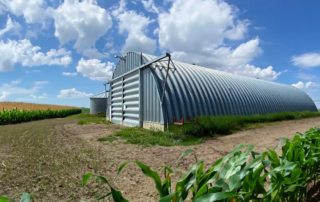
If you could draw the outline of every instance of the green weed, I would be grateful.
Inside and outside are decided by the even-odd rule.
[[[306,118],[315,117],[320,117],[320,113],[316,112],[302,111],[304,112],[286,112],[274,113],[263,115],[241,116],[203,116],[199,117],[199,124],[187,124],[183,126],[178,126],[174,125],[170,126],[169,130],[178,133],[198,137],[203,137],[219,135],[227,135],[239,130],[251,128],[261,127],[261,124],[269,123],[286,120],[290,120]]]
[[[118,138],[122,138],[126,140],[126,143],[137,144],[145,146],[157,145],[164,146],[188,145],[198,144],[202,142],[202,140],[203,139],[190,136],[187,136],[183,134],[180,134],[167,131],[163,132],[164,131],[154,131],[145,129],[138,127],[130,127],[132,128],[128,128],[122,129],[123,130],[117,132],[113,135],[106,137],[106,141],[111,141],[111,142]],[[102,139],[99,141],[103,141]]]

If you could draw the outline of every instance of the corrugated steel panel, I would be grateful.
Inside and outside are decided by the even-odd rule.
[[[116,78],[134,69],[147,62],[145,58],[142,57],[142,53],[134,52],[128,52],[123,58],[125,59],[119,59],[119,63],[117,64],[113,74],[113,78]]]
[[[140,70],[130,73],[130,74],[123,77],[123,124],[129,126],[138,126],[140,125],[140,121],[139,98],[140,84],[139,80],[140,80],[139,74]]]
[[[122,89],[123,81],[122,83],[123,78],[120,78],[112,83],[110,87],[111,87],[111,95],[108,97],[112,98],[109,100],[111,101],[110,106],[110,120],[114,123],[122,124],[123,119],[122,110],[123,101],[122,98]]]
[[[164,105],[168,108],[163,112],[165,116],[167,110],[169,122],[172,123],[174,117],[181,118],[185,118],[189,115],[193,117],[204,115],[243,115],[264,114],[285,111],[317,111],[315,104],[309,96],[304,92],[294,87],[278,83],[251,78],[228,73],[185,63],[174,61],[177,70],[173,73],[170,69]],[[160,72],[159,68],[153,68],[153,75],[156,79],[155,83],[159,84],[158,90],[160,97],[162,94],[162,90],[166,73],[165,69]],[[143,86],[144,92],[143,98],[144,100],[144,108],[150,109],[154,106],[148,102],[154,102],[154,100],[149,100],[145,95],[152,93],[155,88],[150,86]],[[156,120],[157,112],[148,114],[144,113],[148,120]],[[148,61],[155,59],[157,57],[152,55],[143,54],[143,57]],[[152,66],[156,65],[166,67],[167,61],[154,64]],[[147,75],[142,78],[146,79]],[[170,67],[173,68],[172,64]]]
[[[101,113],[106,113],[107,102],[107,98],[90,98],[90,114]]]
[[[139,117],[140,112],[139,107],[140,107],[139,98],[139,93],[140,85],[139,78],[140,80],[139,73],[139,69],[129,74],[114,81],[111,85],[111,120],[112,122],[129,126],[140,126],[140,115]]]
[[[163,116],[163,112],[162,107],[160,101],[159,91],[158,86],[156,82],[157,80],[154,79],[152,71],[150,68],[146,68],[141,71],[141,87],[142,111],[142,121],[147,122],[151,122],[164,123]]]

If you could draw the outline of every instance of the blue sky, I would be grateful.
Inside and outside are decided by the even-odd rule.
[[[171,53],[175,59],[250,77],[268,80],[295,86],[309,94],[313,100],[320,100],[320,63],[319,40],[320,30],[318,25],[320,1],[259,1],[183,0],[124,0],[118,1],[88,0],[84,1],[74,0],[36,0],[32,1],[14,0],[0,0],[0,97],[0,101],[18,101],[89,107],[89,96],[101,93],[104,89],[103,83],[110,78],[112,71],[118,60],[112,56],[121,55],[129,51],[139,51],[155,55],[159,55],[166,51]],[[316,102],[319,109],[320,102]]]

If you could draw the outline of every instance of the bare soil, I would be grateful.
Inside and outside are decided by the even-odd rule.
[[[301,120],[285,121],[255,129],[239,132],[231,135],[218,137],[204,141],[201,145],[166,147],[158,146],[144,148],[138,145],[124,144],[122,140],[111,143],[98,142],[97,139],[112,134],[121,127],[117,125],[77,125],[75,120],[61,119],[47,120],[8,126],[0,126],[0,195],[11,196],[26,191],[35,195],[37,201],[78,201],[82,200],[91,201],[96,197],[108,192],[108,188],[101,189],[101,185],[91,182],[85,187],[81,189],[81,182],[84,175],[90,172],[106,177],[116,189],[121,190],[125,198],[134,202],[142,202],[155,201],[159,200],[153,180],[144,176],[136,165],[130,164],[124,168],[120,175],[115,179],[119,166],[126,161],[140,161],[148,165],[155,170],[164,164],[169,166],[187,149],[194,149],[199,160],[204,160],[207,166],[231,151],[239,144],[255,144],[255,151],[260,152],[270,148],[274,148],[283,137],[292,138],[296,132],[303,132],[313,127],[320,127],[320,118],[311,118]],[[173,181],[177,181],[195,162],[193,156],[187,156],[174,167]],[[112,201],[109,197],[108,201]]]

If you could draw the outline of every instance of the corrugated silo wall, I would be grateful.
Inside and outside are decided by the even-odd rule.
[[[151,69],[147,67],[141,70],[141,81],[142,83],[141,88],[142,110],[142,121],[145,122],[159,123],[163,124],[164,123],[163,112],[160,100],[161,100],[161,96],[159,93],[158,86],[155,79]]]
[[[109,97],[107,98],[106,107],[106,116],[107,120],[110,120],[110,113],[111,99],[110,93],[109,92]]]
[[[106,112],[106,108],[107,100],[106,98],[90,98],[90,114],[100,113],[104,113]]]

